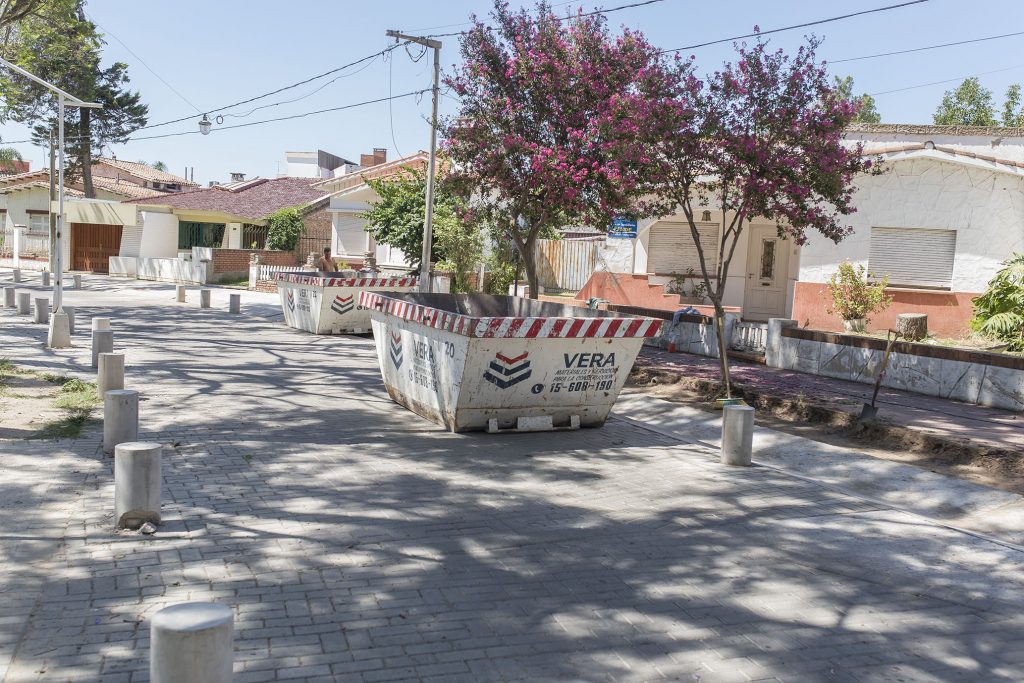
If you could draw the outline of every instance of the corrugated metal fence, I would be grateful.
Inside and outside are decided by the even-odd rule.
[[[559,290],[578,291],[584,286],[594,272],[601,241],[581,240],[540,240],[535,242],[535,259],[538,269],[539,284],[546,289]]]

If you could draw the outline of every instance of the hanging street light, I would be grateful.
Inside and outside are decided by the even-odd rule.
[[[210,132],[212,124],[209,120],[207,115],[205,113],[199,123],[199,128],[202,135],[208,135]]]

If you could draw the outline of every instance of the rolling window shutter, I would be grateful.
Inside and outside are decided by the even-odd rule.
[[[659,274],[685,274],[689,267],[697,274],[701,273],[697,249],[694,243],[689,225],[683,222],[674,222],[660,221],[650,229],[648,266],[646,271]],[[715,223],[697,223],[706,264],[711,274],[717,268],[719,224]]]
[[[347,214],[339,213],[334,215],[334,226],[338,239],[338,256],[355,256],[362,257],[366,250],[366,240],[367,236],[365,230],[366,220],[356,213]]]
[[[951,287],[956,241],[956,231],[950,230],[906,228],[884,228],[872,227],[868,268],[873,277],[880,278],[888,274],[890,284],[898,285],[946,288]]]

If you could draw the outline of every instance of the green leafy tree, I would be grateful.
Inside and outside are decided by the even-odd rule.
[[[120,61],[107,66],[101,65],[101,53],[104,42],[95,25],[84,16],[84,0],[45,0],[36,10],[13,24],[9,37],[0,47],[0,54],[14,63],[81,99],[100,103],[104,107],[98,110],[68,107],[65,113],[66,138],[69,155],[68,176],[81,179],[86,196],[95,197],[91,173],[92,160],[104,146],[125,142],[130,134],[147,123],[148,106],[142,104],[140,94],[129,89],[128,66]],[[57,125],[58,107],[57,98],[45,88],[23,77],[5,71],[0,73],[0,89],[4,94],[0,111],[0,122],[9,120],[33,126],[33,137],[37,144],[43,145]]]
[[[0,41],[4,41],[9,35],[15,23],[24,19],[36,11],[44,0],[0,0]]]
[[[830,295],[833,301],[828,310],[829,314],[836,313],[845,321],[862,319],[869,323],[871,314],[881,311],[888,307],[894,299],[884,293],[888,283],[888,275],[877,281],[871,281],[864,265],[853,266],[848,259],[839,264],[838,272],[832,274],[827,284]]]
[[[1006,93],[1001,122],[1003,126],[1012,127],[1024,127],[1024,109],[1021,105],[1021,84],[1011,84]]]
[[[859,96],[855,96],[853,92],[853,78],[849,76],[842,78],[835,76],[835,88],[838,95],[843,99],[853,102],[858,108],[853,120],[854,123],[879,123],[881,119],[876,107],[875,99],[866,93],[863,93]]]
[[[304,229],[304,222],[300,211],[293,207],[279,210],[269,217],[269,230],[266,244],[269,249],[288,251],[292,251],[296,248],[298,240]]]
[[[1004,263],[994,278],[989,282],[985,293],[973,300],[974,308],[974,316],[972,320],[972,328],[984,336],[1008,343],[1011,351],[1020,352],[1024,351],[1024,254],[1016,253]]]
[[[483,257],[483,234],[475,224],[465,220],[454,211],[445,211],[438,221],[435,214],[433,229],[435,238],[434,244],[442,258],[439,263],[440,269],[452,272],[451,292],[474,292],[469,277],[478,267]]]
[[[946,92],[933,117],[934,123],[938,125],[987,126],[997,125],[994,113],[994,104],[993,93],[981,85],[979,79],[975,77],[965,79],[956,89]]]

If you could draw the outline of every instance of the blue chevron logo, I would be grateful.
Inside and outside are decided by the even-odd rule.
[[[400,369],[404,361],[403,352],[402,338],[400,333],[391,333],[389,336],[389,355],[396,369]]]
[[[286,299],[287,305],[290,311],[294,311],[295,305],[294,290],[288,290],[286,293]]]
[[[527,360],[528,352],[515,357],[508,357],[499,352],[495,354],[495,359],[491,361],[488,368],[483,375],[484,379],[501,389],[505,389],[515,385],[529,378],[532,374],[531,361]]]

